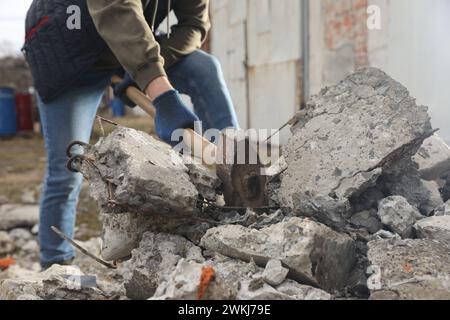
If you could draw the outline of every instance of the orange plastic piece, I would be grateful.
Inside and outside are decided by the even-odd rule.
[[[208,288],[210,283],[214,280],[215,276],[215,272],[213,268],[209,266],[206,266],[202,268],[202,272],[200,280],[200,282],[197,294],[197,300],[201,300],[206,292]]]
[[[407,264],[403,265],[403,268],[405,272],[410,273],[413,271],[413,266],[410,264]]]
[[[16,260],[10,257],[5,257],[7,258],[0,259],[0,268],[1,270],[5,270],[11,266],[15,264],[16,264]]]

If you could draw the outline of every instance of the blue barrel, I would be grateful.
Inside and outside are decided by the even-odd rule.
[[[125,116],[125,106],[123,102],[119,99],[118,98],[114,98],[110,103],[112,111],[113,117],[121,117]]]
[[[14,90],[11,88],[4,87],[0,87],[0,136],[11,136],[17,134],[17,125],[16,110]]]

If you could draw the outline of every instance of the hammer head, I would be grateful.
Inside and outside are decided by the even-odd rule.
[[[235,129],[227,129],[222,132],[219,140],[216,155],[216,166],[217,176],[222,180],[222,189],[226,205],[232,207],[239,207],[260,208],[268,205],[267,186],[267,177],[263,174],[265,166],[261,162],[257,151],[258,149],[251,141],[248,135],[244,131]]]

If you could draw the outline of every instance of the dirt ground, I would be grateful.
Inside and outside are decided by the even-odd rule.
[[[38,203],[39,199],[42,181],[45,172],[46,158],[43,139],[40,134],[33,134],[29,135],[21,135],[11,138],[0,138],[0,204],[9,203]],[[76,238],[82,240],[86,240],[92,237],[100,235],[101,225],[98,216],[98,210],[94,201],[89,197],[85,182],[81,192],[79,204],[77,210],[77,219]],[[152,131],[152,126],[148,117],[125,116],[127,117],[113,119],[113,121],[125,126],[148,132]],[[101,135],[101,131],[97,123],[95,124],[91,140],[91,143],[95,143]],[[113,130],[113,126],[109,124],[104,124],[104,129],[107,133]]]

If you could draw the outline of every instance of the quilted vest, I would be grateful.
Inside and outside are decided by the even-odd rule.
[[[29,8],[26,19],[26,37],[23,52],[31,70],[35,87],[41,99],[46,103],[57,97],[70,87],[95,64],[108,48],[105,42],[98,33],[87,8],[86,0],[34,0]],[[67,20],[73,13],[67,13],[67,8],[72,5],[77,5],[80,9],[81,28],[68,29]],[[155,24],[155,31],[167,14],[167,1],[159,1]],[[144,13],[147,19],[153,16],[151,3]],[[172,0],[172,8],[175,1]]]

